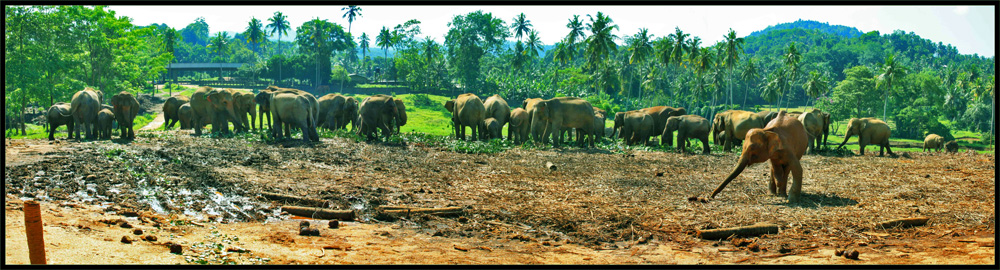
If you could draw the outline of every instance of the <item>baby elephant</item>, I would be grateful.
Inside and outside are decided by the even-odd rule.
[[[502,127],[497,119],[490,117],[485,120],[484,122],[488,135],[488,139],[502,139]]]
[[[942,136],[935,134],[930,134],[926,136],[924,141],[923,150],[925,153],[928,149],[935,150],[939,153],[944,146],[944,139]]]
[[[103,140],[111,140],[112,127],[113,123],[116,119],[115,114],[111,110],[103,109],[99,111],[97,119],[97,131],[96,131],[98,139]]]
[[[667,119],[661,138],[661,144],[672,145],[673,132],[676,130],[678,132],[677,143],[677,148],[683,153],[685,153],[685,149],[688,139],[697,139],[701,141],[703,146],[703,154],[710,154],[710,148],[708,138],[710,131],[710,122],[706,119],[697,115],[684,115],[680,116],[672,116]]]
[[[946,152],[950,152],[953,153],[957,152],[959,147],[958,143],[954,140],[953,140],[944,144],[944,146],[946,150]]]

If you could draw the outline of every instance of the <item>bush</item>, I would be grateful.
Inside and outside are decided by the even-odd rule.
[[[434,102],[425,94],[414,94],[411,98],[415,106],[420,107],[433,107],[439,105]]]
[[[951,140],[955,138],[951,133],[949,128],[937,120],[937,116],[932,114],[929,110],[922,108],[917,108],[910,106],[901,110],[897,115],[893,116],[896,126],[892,134],[896,137],[920,140],[924,139],[927,134],[937,134],[943,137],[947,140]]]
[[[983,132],[989,131],[990,129],[991,109],[989,105],[977,102],[970,104],[963,114],[956,121],[956,127],[969,130]]]

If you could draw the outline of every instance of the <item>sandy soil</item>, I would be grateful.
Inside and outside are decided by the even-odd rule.
[[[413,142],[405,144],[365,144],[337,138],[306,146],[297,140],[272,144],[237,138],[190,137],[190,131],[159,131],[130,143],[23,140],[7,141],[5,148],[5,263],[27,264],[22,205],[24,198],[42,201],[47,258],[52,264],[500,264],[995,264],[995,187],[994,156],[974,154],[908,153],[900,157],[806,155],[803,203],[791,204],[767,193],[768,165],[751,166],[715,199],[707,203],[689,202],[687,197],[707,195],[729,172],[738,154],[684,155],[675,153],[584,149],[510,150],[496,154],[462,154]],[[302,219],[280,212],[281,203],[256,196],[263,191],[327,200],[333,209],[354,209],[359,217],[331,230],[326,221]],[[780,233],[745,239],[705,240],[694,237],[695,230],[749,225],[760,222],[778,224]],[[378,214],[379,206],[463,207],[461,216],[414,215],[397,219]],[[877,221],[918,216],[931,218],[924,227],[884,229],[873,226]],[[320,236],[298,236],[299,222],[306,220],[320,230]],[[135,227],[159,239],[122,244],[122,236],[137,238]],[[833,255],[838,248],[860,251],[859,261]],[[184,254],[170,254],[164,242],[184,245]],[[762,249],[755,251],[740,242],[745,240]],[[544,163],[553,162],[558,168],[551,172]],[[124,221],[134,228],[121,228]]]

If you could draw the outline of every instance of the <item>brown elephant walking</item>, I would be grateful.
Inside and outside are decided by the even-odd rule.
[[[875,118],[851,118],[848,122],[846,133],[844,137],[844,141],[838,146],[838,149],[842,148],[853,135],[858,135],[859,154],[864,155],[865,148],[869,144],[880,145],[880,156],[884,156],[886,151],[892,156],[896,156],[891,150],[889,140],[891,133],[889,126],[884,122]]]
[[[465,140],[465,127],[471,127],[472,137],[470,140],[481,139],[485,139],[486,131],[484,125],[484,121],[486,117],[485,107],[480,98],[473,94],[468,93],[459,95],[456,99],[450,100],[445,103],[445,108],[452,113],[452,118],[455,129],[456,137],[461,140]]]
[[[110,140],[112,136],[112,129],[113,123],[116,119],[116,115],[110,110],[106,109],[101,109],[98,114],[97,127],[97,135],[100,140]]]
[[[530,120],[526,111],[522,108],[514,108],[511,112],[508,129],[508,139],[513,141],[517,144],[521,144],[525,142],[528,138],[530,130]]]
[[[677,130],[677,147],[681,153],[686,153],[685,149],[689,139],[697,139],[702,142],[703,150],[702,154],[710,154],[710,147],[708,138],[710,131],[710,122],[703,117],[696,115],[684,115],[680,116],[673,116],[668,118],[661,136],[661,145],[672,145],[673,132]]]
[[[544,128],[542,138],[550,138],[550,134],[553,141],[553,146],[558,147],[561,143],[561,138],[562,130],[568,128],[575,128],[583,131],[589,138],[587,145],[594,147],[595,136],[594,117],[593,106],[585,100],[574,97],[557,97],[552,99],[540,101],[535,104],[535,108],[536,112],[532,114],[532,125],[538,125]]]
[[[752,112],[739,110],[728,110],[715,115],[712,129],[713,133],[713,137],[718,137],[718,132],[725,131],[726,137],[724,138],[724,151],[730,151],[734,144],[738,143],[744,139],[746,134],[750,129],[757,128],[762,128],[766,125],[757,114]]]
[[[614,123],[611,136],[615,138],[613,139],[618,139],[621,133],[621,129],[624,125],[624,120],[625,112],[616,112],[615,116],[613,121]]]
[[[809,112],[805,112],[799,115],[797,119],[802,123],[807,132],[808,138],[808,151],[815,154],[816,150],[822,143],[823,131],[823,115],[810,111]]]
[[[233,91],[235,104],[234,108],[240,121],[245,124],[236,132],[245,132],[253,129],[253,124],[256,119],[256,110],[255,95],[249,92],[237,91]]]
[[[71,102],[69,114],[60,114],[65,117],[72,117],[74,120],[76,139],[83,139],[80,135],[81,128],[85,133],[86,139],[91,140],[96,139],[96,135],[97,114],[102,108],[104,94],[100,91],[88,87],[83,90],[76,92],[73,97]]]
[[[506,101],[501,97],[497,93],[487,98],[484,102],[485,112],[486,110],[485,117],[488,118],[494,118],[495,120],[502,130],[502,127],[508,123],[511,111],[510,107]],[[508,135],[508,141],[510,139]],[[498,138],[502,138],[502,136]]]
[[[651,134],[654,133],[655,123],[654,118],[643,110],[638,110],[634,111],[629,111],[624,114],[622,131],[621,134],[626,145],[634,145],[638,143],[647,144]]]
[[[787,116],[785,112],[780,112],[764,129],[754,128],[748,131],[743,144],[742,153],[736,166],[730,174],[713,192],[710,196],[713,198],[724,189],[727,184],[738,176],[748,165],[770,161],[771,165],[771,174],[769,184],[770,193],[785,197],[788,177],[792,175],[792,186],[787,192],[788,202],[793,203],[798,202],[801,197],[803,170],[800,160],[806,151],[808,136],[801,122],[794,118]]]
[[[178,110],[182,105],[190,102],[190,98],[185,96],[176,95],[168,98],[165,102],[162,107],[163,114],[165,119],[164,130],[168,130],[173,128],[179,121],[179,117]]]
[[[359,110],[360,125],[358,129],[359,135],[364,136],[370,141],[377,139],[376,132],[380,130],[384,138],[387,140],[392,131],[392,122],[398,115],[395,101],[391,96],[381,95],[375,95],[366,98],[362,101]]]
[[[135,134],[133,129],[134,119],[138,115],[139,107],[139,103],[132,94],[126,91],[123,91],[118,94],[113,96],[111,102],[114,109],[113,112],[116,118],[120,132],[120,137],[123,139],[135,139]]]
[[[178,108],[178,120],[180,123],[180,130],[192,129],[193,110],[189,103],[185,103]]]
[[[660,136],[663,129],[668,118],[674,116],[679,116],[687,114],[685,108],[676,108],[668,106],[655,106],[652,107],[641,109],[641,111],[645,112],[652,117],[654,122],[653,133],[651,136]]]
[[[317,100],[319,108],[318,112],[317,127],[332,130],[339,129],[341,117],[340,117],[349,98],[339,94],[329,94],[322,96]]]
[[[925,137],[922,151],[925,152],[929,149],[932,150],[937,150],[938,153],[943,149],[944,145],[944,137],[936,134],[930,134]]]
[[[234,96],[235,90],[229,89],[215,89],[204,85],[192,94],[190,103],[193,110],[192,126],[195,130],[194,136],[200,136],[202,133],[201,129],[208,124],[212,124],[212,132],[218,132],[229,133],[228,123],[233,122],[237,130],[243,130],[244,124],[238,114],[236,102]]]
[[[49,140],[55,140],[54,134],[55,134],[57,128],[62,125],[66,125],[67,129],[68,139],[74,139],[74,119],[70,113],[71,109],[71,103],[60,102],[51,106],[46,113],[46,120],[49,125],[48,136]]]
[[[312,95],[307,92],[295,89],[281,89],[266,94],[271,114],[271,119],[274,121],[271,130],[272,137],[276,139],[282,139],[282,129],[284,129],[284,137],[291,137],[290,129],[293,127],[301,129],[302,136],[302,140],[307,143],[311,141],[316,142],[320,140],[316,129],[318,105],[316,100]]]

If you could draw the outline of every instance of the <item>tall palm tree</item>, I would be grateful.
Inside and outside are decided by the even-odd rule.
[[[366,53],[368,52],[370,44],[369,43],[370,40],[366,33],[363,33],[361,37],[360,38],[359,46],[363,55],[362,59],[366,58]]]
[[[708,52],[705,50],[701,50],[700,45],[701,45],[701,41],[700,37],[694,37],[689,40],[687,45],[689,53],[688,54],[688,61],[694,62],[698,60],[701,53],[704,52]]]
[[[810,73],[809,79],[803,86],[808,96],[812,97],[814,99],[826,93],[829,89],[829,85],[826,77],[819,73],[820,72],[812,71]]]
[[[567,45],[568,41],[564,40],[561,42],[557,43],[554,49],[553,59],[557,64],[558,62],[561,67],[568,63],[572,58],[572,51],[569,50]]]
[[[350,5],[347,7],[345,7],[340,10],[345,11],[346,11],[343,16],[343,18],[347,18],[349,23],[349,29],[348,33],[351,33],[351,28],[353,21],[355,21],[357,17],[362,17],[361,11],[363,10],[359,7],[355,5]]]
[[[759,76],[757,68],[753,62],[753,58],[747,58],[746,63],[740,77],[746,84],[743,104],[740,108],[746,108],[746,100],[748,95],[749,87],[749,83],[754,80]]]
[[[394,44],[393,40],[393,36],[387,27],[383,26],[379,33],[376,37],[376,45],[383,49],[384,57],[383,61],[387,61],[388,57],[387,56],[387,49]]]
[[[890,96],[890,91],[894,81],[905,76],[906,72],[906,68],[894,60],[894,55],[888,55],[882,67],[882,73],[876,76],[876,88],[883,85],[886,86],[884,101],[883,116],[883,121],[887,121],[886,114],[887,116],[887,103]]]
[[[290,28],[289,21],[288,23],[287,18],[281,11],[276,11],[272,17],[267,20],[271,23],[266,26],[270,31],[269,35],[274,35],[276,32],[278,36],[278,48],[279,54],[282,54],[281,45],[281,38],[283,35],[287,35],[287,33]],[[280,82],[283,78],[281,65],[279,65],[279,74],[278,81]]]
[[[537,30],[531,30],[529,33],[528,39],[525,43],[528,54],[534,57],[539,57],[539,51],[543,51],[543,45],[538,34]]]
[[[791,90],[792,85],[790,81],[794,81],[798,72],[799,68],[799,63],[801,59],[801,54],[797,50],[795,46],[795,42],[792,42],[789,46],[786,53],[783,56],[784,60],[784,64],[786,68],[784,77],[789,80],[782,85],[782,90]],[[785,91],[782,91],[782,100],[784,97]],[[779,103],[779,111],[780,109],[780,101]]]
[[[675,43],[672,49],[671,54],[671,59],[674,65],[681,64],[683,57],[685,53],[690,51],[690,48],[686,38],[691,35],[685,33],[677,27],[675,27],[675,33],[671,35]]]
[[[648,32],[648,28],[640,28],[638,33],[628,40],[629,46],[628,50],[630,51],[629,58],[629,65],[637,65],[641,68],[646,61],[654,52],[651,42],[650,43],[651,36]],[[642,92],[640,88],[639,98],[641,99],[642,95]],[[641,70],[635,73],[642,73]]]
[[[569,59],[572,60],[576,51],[576,45],[578,41],[585,38],[585,28],[581,20],[579,15],[574,15],[572,20],[571,18],[566,26],[570,31],[565,38],[567,49],[574,53],[569,55]]]
[[[246,37],[247,42],[254,45],[254,51],[259,53],[259,45],[264,41],[265,37],[265,33],[263,29],[263,25],[259,19],[252,17],[244,33]]]
[[[514,18],[511,27],[515,34],[516,39],[520,40],[523,34],[530,32],[532,25],[530,21],[526,19],[525,13],[521,13],[516,17]]]
[[[225,62],[224,56],[228,49],[229,41],[228,43],[229,36],[228,38],[228,33],[224,32],[219,32],[211,41],[207,46],[208,46],[210,50],[218,54],[219,58],[221,62]],[[222,81],[222,70],[220,65],[219,78]]]
[[[616,50],[618,46],[613,42],[618,37],[610,32],[619,28],[617,25],[613,24],[613,20],[603,14],[600,10],[597,14],[596,19],[588,14],[590,21],[586,26],[591,32],[591,35],[586,38],[588,58],[587,65],[592,68],[603,61],[612,52]]]
[[[735,31],[730,28],[730,30],[728,34],[724,36],[725,40],[725,66],[729,73],[729,104],[733,104],[732,97],[732,88],[731,86],[733,69],[736,65],[739,59],[739,55],[743,52],[744,39],[737,37]]]
[[[423,43],[424,53],[426,59],[429,64],[436,56],[440,54],[440,47],[438,44],[428,37],[427,37]]]

